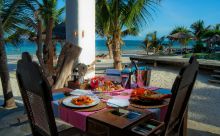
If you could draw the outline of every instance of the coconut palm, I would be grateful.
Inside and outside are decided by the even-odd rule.
[[[220,43],[218,39],[220,38],[218,38],[220,35],[220,24],[216,24],[215,26],[210,27],[210,29],[209,29],[205,32],[203,38],[204,36],[205,41],[207,44],[207,50],[209,53],[212,49],[212,45],[218,44],[219,46],[220,44]]]
[[[197,21],[190,26],[190,27],[192,30],[192,32],[194,36],[194,40],[196,41],[196,45],[194,47],[194,51],[197,52],[201,52],[204,47],[203,48],[203,44],[202,40],[207,31],[210,31],[208,30],[212,27],[210,25],[206,27],[204,24],[204,21],[203,20],[199,20]]]
[[[55,42],[52,38],[53,27],[63,22],[62,17],[62,15],[65,9],[64,7],[57,9],[58,1],[56,0],[42,0],[44,1],[38,0],[32,0],[33,2],[32,4],[26,5],[27,8],[31,8],[32,10],[32,16],[30,17],[26,17],[25,26],[28,26],[28,28],[32,33],[29,34],[30,38],[29,39],[36,42],[37,44],[37,50],[36,54],[38,58],[40,64],[42,68],[43,68],[46,75],[44,76],[49,76],[53,75],[54,69],[53,65],[54,66],[53,62],[55,55]],[[45,35],[45,38],[42,37]]]
[[[143,47],[146,51],[148,56],[149,50],[150,49],[152,49],[153,47],[154,51],[153,50],[154,54],[162,48],[162,42],[163,42],[165,37],[162,37],[158,38],[157,33],[157,31],[153,31],[155,32],[149,33],[147,34],[145,40],[142,42],[146,45],[141,47]]]
[[[97,34],[103,38],[107,37],[106,38],[106,45],[108,49],[109,53],[109,58],[112,58],[112,49],[111,32],[110,25],[108,5],[105,2],[107,1],[97,1],[96,12],[96,29],[95,29]]]
[[[21,35],[25,33],[22,23],[23,25],[25,15],[29,13],[30,10],[24,8],[24,4],[25,5],[31,2],[32,1],[22,0],[0,0],[0,74],[2,85],[4,97],[4,102],[3,106],[7,108],[12,108],[16,107],[13,96],[10,80],[8,67],[7,62],[7,58],[5,48],[5,42],[10,42],[16,44],[20,42],[21,40]]]
[[[213,26],[208,27],[210,28],[205,32],[204,37],[204,38],[208,38],[212,37],[217,34],[218,35],[220,35],[220,24],[217,24]]]
[[[58,0],[47,0],[39,1],[41,0],[36,0],[37,6],[38,4],[36,19],[37,17],[38,27],[43,25],[40,24],[44,23],[43,24],[45,27],[46,36],[43,48],[43,57],[45,65],[48,71],[52,74],[54,70],[53,66],[54,50],[54,45],[52,41],[52,35],[53,29],[55,25],[59,20],[58,16],[59,16],[63,13],[64,9],[64,7],[59,9],[57,9],[58,4]],[[41,21],[42,19],[42,22]]]
[[[149,21],[149,19],[152,19],[151,11],[155,9],[158,4],[159,6],[159,4],[161,0],[128,0],[126,1],[122,0],[97,0],[97,4],[95,5],[99,6],[99,3],[104,3],[108,9],[107,12],[109,16],[108,17],[108,18],[104,21],[109,23],[110,29],[112,32],[111,36],[112,38],[114,66],[117,70],[122,68],[121,59],[121,46],[122,32],[127,29],[135,28],[137,29],[141,27]]]
[[[106,45],[108,49],[109,53],[109,58],[112,58],[113,53],[112,52],[112,35],[113,33],[110,24],[110,13],[108,5],[105,0],[103,1],[97,1],[96,12],[96,33],[103,38],[107,37],[106,38]],[[137,36],[135,35],[137,35],[139,31],[138,29],[134,27],[135,28],[130,28],[126,29],[121,32],[121,37],[125,37],[129,35]],[[121,44],[124,44],[122,38],[120,41]]]
[[[203,36],[206,29],[204,25],[204,21],[203,20],[199,20],[195,22],[189,27],[192,29],[193,36],[194,34],[194,39],[197,41],[201,41],[202,37]]]

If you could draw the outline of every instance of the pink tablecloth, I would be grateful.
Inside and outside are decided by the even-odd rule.
[[[96,112],[81,112],[73,111],[72,109],[61,106],[59,107],[60,109],[59,108],[60,112],[60,117],[63,121],[67,122],[80,129],[84,131],[86,131],[86,122],[87,116],[91,115],[92,114]]]
[[[66,122],[67,122],[76,127],[84,131],[86,131],[86,121],[87,117],[95,112],[81,112],[62,106],[59,105],[58,100],[56,100],[52,102],[53,107],[55,116],[58,117]],[[157,119],[163,121],[167,110],[167,106],[165,106],[165,107],[153,109],[145,109],[150,111],[154,113],[155,113]],[[125,99],[129,99],[130,95],[126,95],[126,94],[130,94],[132,90],[131,89],[127,89],[122,92],[119,93],[122,95],[117,94],[116,97],[113,93],[113,97],[116,98]],[[158,88],[154,88],[154,89],[158,90]],[[153,91],[153,87],[151,88]],[[55,93],[54,96],[56,95],[57,98],[57,96]],[[97,112],[99,111],[95,111]]]
[[[61,106],[59,105],[58,101],[53,101],[52,103],[53,107],[54,115],[59,118],[68,123],[84,131],[86,131],[86,120],[88,116],[98,111],[90,112],[80,112],[67,107]]]

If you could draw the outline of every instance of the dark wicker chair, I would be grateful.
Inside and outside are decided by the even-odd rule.
[[[185,133],[183,129],[184,120],[186,120],[187,118],[187,107],[192,90],[197,76],[198,70],[199,65],[196,59],[197,58],[191,57],[188,65],[182,68],[180,71],[179,75],[177,76],[172,88],[172,96],[169,104],[167,113],[165,119],[165,128],[161,135],[166,136],[180,136],[184,134]]]
[[[36,62],[33,62],[29,54],[27,53],[23,53],[22,55],[22,59],[18,61],[16,74],[20,90],[24,103],[25,106],[32,131],[33,135],[36,136],[75,136],[81,133],[79,130],[67,124],[62,124],[61,122],[63,130],[59,130],[59,127],[57,127],[51,103],[52,99],[51,89],[47,81],[42,75],[42,72],[40,68]]]
[[[166,116],[164,122],[160,127],[156,128],[157,130],[150,134],[146,134],[146,136],[148,135],[155,136],[179,136],[188,135],[186,134],[187,114],[187,108],[190,96],[197,76],[199,65],[195,57],[191,57],[188,64],[183,67],[180,71],[178,76],[176,77],[175,81],[171,90],[172,94],[169,104]],[[140,134],[138,134],[134,136],[140,136]]]

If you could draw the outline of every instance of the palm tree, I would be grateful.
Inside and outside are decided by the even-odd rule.
[[[219,40],[215,39],[220,36],[220,24],[216,24],[216,25],[211,27],[205,32],[203,37],[206,39],[206,42],[208,46],[207,47],[207,51],[210,52],[212,47],[212,45],[216,44],[220,45],[220,44]]]
[[[21,34],[25,33],[24,29],[22,27],[23,21],[24,16],[29,13],[29,9],[24,10],[24,5],[30,2],[29,0],[29,2],[25,0],[0,0],[0,74],[2,85],[4,97],[4,102],[3,106],[6,108],[12,108],[16,107],[15,101],[14,100],[11,86],[9,72],[7,62],[7,57],[5,49],[5,42],[11,42],[15,44],[19,43],[21,39]]]
[[[104,0],[102,1],[97,1],[96,12],[96,33],[103,38],[106,37],[106,45],[108,49],[109,53],[109,58],[112,58],[112,48],[111,33],[109,17],[109,11],[108,6],[105,2],[107,1]]]
[[[36,42],[37,44],[37,48],[36,55],[38,58],[40,64],[43,69],[46,77],[52,76],[54,73],[54,63],[53,65],[55,54],[56,56],[55,49],[55,43],[56,43],[52,38],[53,27],[63,22],[62,15],[65,9],[64,7],[57,9],[58,1],[56,0],[42,0],[44,1],[36,0],[32,0],[33,2],[32,4],[26,5],[27,8],[31,8],[32,10],[32,15],[34,15],[30,17],[26,17],[26,21],[25,26],[28,26],[28,29],[31,30],[30,37],[29,39]],[[43,33],[45,33],[46,37],[47,38],[43,39]]]
[[[155,32],[149,33],[147,34],[145,40],[142,42],[146,45],[142,47],[146,50],[148,56],[149,50],[151,48],[155,49],[154,50],[154,54],[162,48],[162,42],[163,42],[165,37],[162,37],[158,38],[157,35],[157,31],[153,31]]]
[[[39,22],[42,18],[45,28],[46,36],[43,48],[43,59],[46,67],[50,74],[51,72],[51,75],[54,71],[53,65],[54,51],[54,45],[52,41],[52,35],[53,29],[55,25],[56,22],[58,22],[58,16],[62,14],[64,10],[64,7],[59,9],[57,9],[58,4],[58,0],[44,0],[41,2],[37,0],[36,1],[36,2],[38,5],[39,6],[37,10],[38,13],[37,16],[38,23],[42,23],[40,22]]]
[[[201,41],[202,37],[204,34],[204,33],[208,28],[209,27],[205,28],[204,21],[203,20],[199,20],[195,22],[189,27],[192,29],[193,36],[194,34],[194,39],[197,41]]]
[[[185,45],[185,49],[186,48],[188,41],[189,43],[190,38],[192,38],[191,33],[191,31],[187,28],[183,26],[178,26],[180,27],[176,27],[173,29],[168,37],[170,39],[175,41],[179,41],[184,47]],[[181,50],[181,55],[182,53],[182,48]]]
[[[110,21],[111,23],[110,18],[111,20],[110,15],[109,6],[106,2],[108,1],[103,0],[105,1],[97,1],[96,5],[96,33],[103,38],[106,37],[106,45],[108,49],[109,53],[109,58],[112,58],[113,53],[112,50],[112,45],[113,41],[112,40],[112,36],[113,32],[110,25]],[[139,30],[137,28],[133,27],[134,28],[128,28],[122,31],[121,33],[121,37],[125,37],[129,35],[135,36],[138,35]],[[122,38],[120,41],[121,44],[124,44]]]
[[[129,0],[125,1],[121,0],[97,0],[97,4],[95,5],[99,6],[98,2],[99,3],[104,3],[106,6],[108,10],[107,9],[108,18],[104,21],[109,23],[110,29],[112,33],[111,32],[113,51],[114,67],[117,69],[122,69],[121,56],[121,48],[122,32],[127,29],[129,30],[130,29],[135,28],[137,29],[141,27],[150,20],[148,19],[152,19],[152,15],[150,14],[153,9],[154,12],[155,7],[159,4],[161,0]]]
[[[208,31],[205,32],[203,37],[205,38],[209,38],[217,34],[218,35],[220,35],[220,24],[217,24],[213,26],[208,27],[210,28],[206,30]]]
[[[205,33],[209,30],[211,26],[210,25],[206,27],[205,28],[204,22],[203,20],[199,20],[195,22],[189,27],[192,29],[192,32],[194,36],[194,40],[196,41],[196,45],[194,47],[194,51],[197,52],[201,52],[203,48],[203,44],[202,40],[204,37]]]

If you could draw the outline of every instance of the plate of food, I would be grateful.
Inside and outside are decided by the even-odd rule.
[[[100,101],[100,99],[98,97],[94,96],[80,95],[82,96],[72,96],[65,98],[62,102],[64,105],[69,107],[76,108],[84,108],[91,107],[97,105]]]
[[[105,80],[104,78],[97,77],[92,79],[91,78],[91,82],[90,84],[94,92],[104,92],[102,93],[109,92],[116,92],[124,90],[124,89],[121,85],[120,83],[114,82],[109,80]]]
[[[164,99],[169,98],[172,96],[169,94],[162,94],[152,91],[148,89],[142,88],[136,88],[135,90],[134,88],[131,94],[130,101],[138,104],[144,105],[148,104],[146,105],[153,105],[160,104],[162,103]]]

